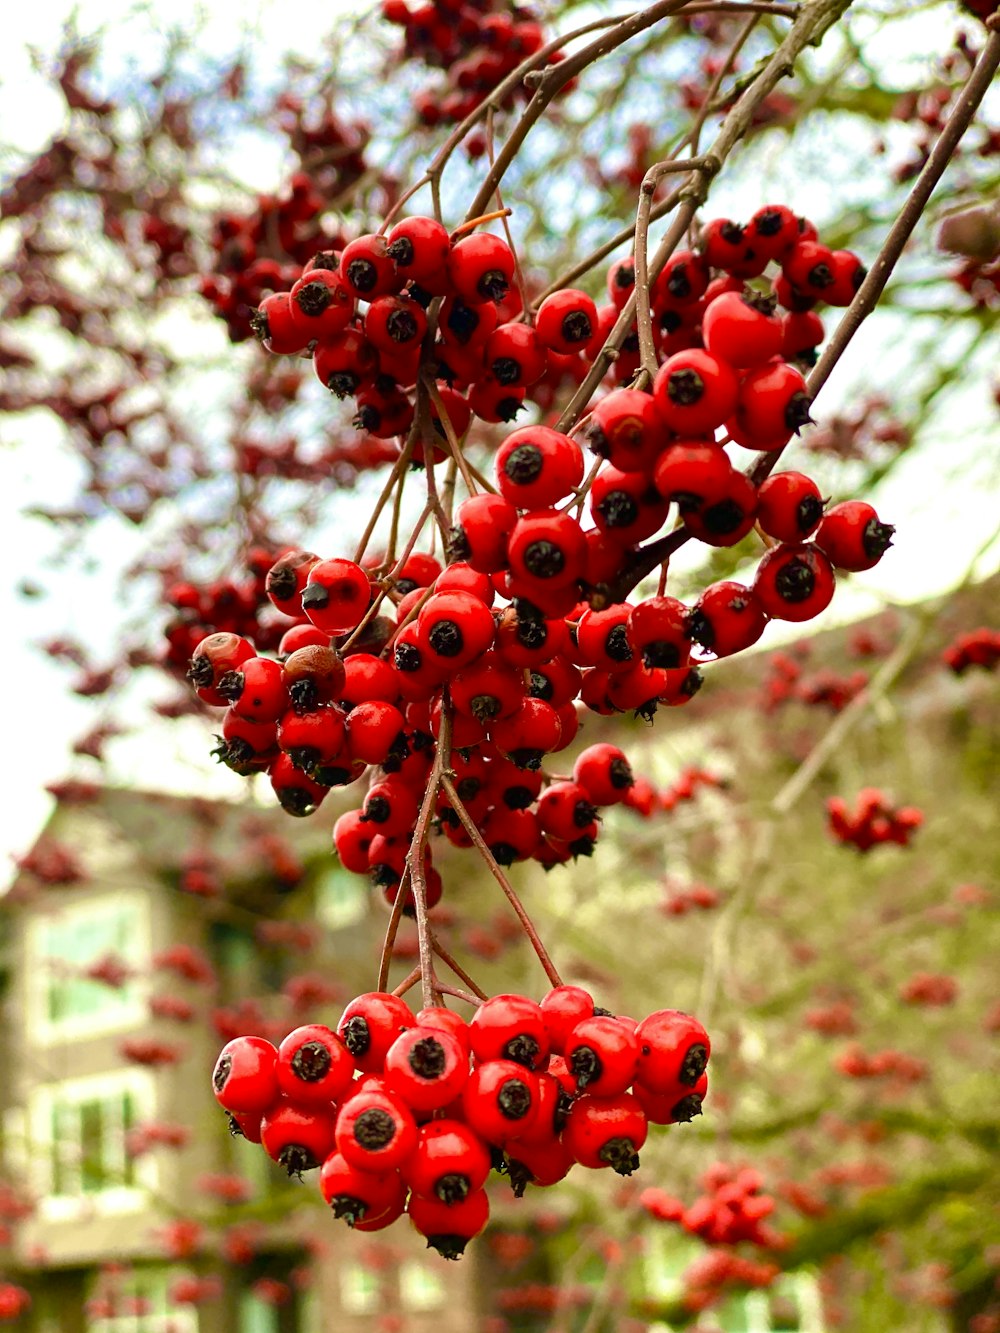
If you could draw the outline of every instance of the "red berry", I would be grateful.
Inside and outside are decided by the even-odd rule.
[[[383,1070],[386,1053],[401,1032],[415,1024],[414,1015],[404,999],[387,993],[373,992],[356,997],[346,1008],[338,1024],[337,1033],[360,1069],[370,1073],[379,1073]]]
[[[660,417],[667,427],[679,434],[696,435],[713,431],[731,416],[737,402],[739,383],[734,370],[728,363],[701,349],[691,349],[668,357],[657,373],[652,390]]]
[[[411,1112],[398,1097],[372,1086],[358,1092],[343,1103],[336,1118],[336,1147],[348,1163],[360,1170],[378,1174],[401,1168],[416,1148],[417,1128]]]
[[[752,587],[765,612],[772,618],[798,622],[813,618],[828,606],[834,593],[835,577],[831,563],[823,551],[813,544],[783,544],[770,550],[760,564]]]
[[[563,1133],[563,1142],[578,1163],[593,1170],[611,1166],[619,1175],[631,1175],[639,1166],[638,1153],[646,1140],[648,1129],[645,1115],[636,1097],[628,1093],[622,1093],[614,1097],[604,1098],[587,1095],[578,1098],[571,1107]]]
[[[854,500],[840,503],[830,508],[823,517],[815,534],[815,542],[837,569],[853,572],[864,571],[875,566],[889,547],[895,530],[893,526],[881,523],[874,508],[864,501]]]
[[[278,1052],[272,1043],[261,1037],[241,1036],[227,1043],[219,1054],[213,1073],[213,1091],[216,1099],[223,1108],[234,1113],[261,1113],[272,1107],[280,1092],[276,1068]]]
[[[335,1033],[323,1025],[311,1024],[297,1028],[286,1036],[279,1047],[276,1071],[281,1092],[293,1101],[307,1103],[336,1101],[352,1082],[355,1074],[355,1063]]]

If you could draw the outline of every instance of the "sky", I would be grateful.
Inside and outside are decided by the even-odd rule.
[[[137,537],[119,525],[98,535],[96,571],[62,568],[45,602],[27,602],[15,591],[20,580],[30,577],[46,542],[37,522],[19,513],[25,496],[36,496],[44,477],[46,500],[53,505],[73,497],[78,467],[54,423],[37,414],[8,433],[21,447],[0,449],[0,523],[8,553],[8,578],[0,587],[0,622],[5,628],[1,673],[8,697],[18,701],[5,720],[9,778],[0,830],[0,883],[4,878],[4,856],[29,846],[52,804],[42,788],[68,771],[68,745],[93,723],[93,710],[68,692],[66,675],[30,646],[58,631],[92,637],[95,625],[113,624],[116,608],[105,605],[108,569],[122,568],[139,549]],[[880,566],[842,586],[819,628],[878,610],[886,600],[911,601],[945,592],[974,568],[982,576],[994,570],[1000,558],[997,517],[1000,488],[1000,442],[985,380],[971,375],[966,391],[958,400],[958,420],[934,421],[917,448],[895,468],[876,496],[880,515],[898,524],[895,545]],[[16,6],[5,17],[0,69],[0,123],[4,145],[28,151],[41,147],[62,125],[62,99],[31,69],[30,49],[53,50],[65,19],[74,10],[81,32],[104,26],[109,59],[131,59],[138,49],[132,0],[45,0],[45,4]],[[204,725],[196,722],[149,731],[142,699],[126,699],[126,714],[142,728],[111,747],[116,778],[139,785],[241,798],[246,796],[246,783],[210,762]],[[254,5],[171,0],[168,14],[173,24],[208,15],[203,41],[231,49],[241,21],[257,28],[262,39],[255,52],[295,50],[313,50],[316,10],[312,0],[284,0]],[[823,411],[848,403],[861,384],[905,382],[913,353],[891,316],[873,318],[848,350],[822,400]],[[250,144],[227,165],[256,190],[276,187],[281,158]],[[324,19],[357,11],[357,4],[325,4]],[[802,632],[793,626],[783,637],[774,625],[765,638],[765,648]],[[915,29],[915,49],[893,51],[893,59],[920,58],[920,29]],[[810,181],[796,182],[801,207],[808,210]],[[143,24],[157,25],[156,0]]]

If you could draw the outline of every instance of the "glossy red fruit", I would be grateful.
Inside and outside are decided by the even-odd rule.
[[[625,799],[635,780],[629,761],[623,752],[616,746],[606,743],[600,743],[589,747],[580,753],[573,767],[573,779],[588,792],[594,803],[600,807],[619,803]]]
[[[523,427],[507,436],[497,453],[495,467],[497,482],[501,495],[515,507],[525,510],[538,510],[551,508],[572,494],[583,479],[584,465],[581,447],[566,435],[545,426]]]
[[[439,1028],[435,1029],[415,1025],[401,1034],[387,1052],[385,1062],[385,1085],[387,1090],[397,1095],[413,1110],[421,1113],[439,1110],[453,1102],[461,1093],[469,1074],[468,1053],[457,1037]]]
[[[666,434],[652,395],[638,390],[622,388],[613,391],[594,405],[583,434],[588,446],[595,454],[607,459],[621,472],[650,472],[666,444]]]
[[[532,1126],[538,1113],[540,1097],[537,1076],[524,1066],[508,1060],[489,1060],[473,1069],[462,1095],[462,1109],[465,1122],[486,1142],[500,1147]]]
[[[337,1033],[360,1069],[369,1073],[381,1073],[384,1067],[385,1055],[401,1032],[413,1026],[415,1021],[413,1012],[402,998],[387,993],[373,992],[358,996],[348,1004],[338,1024]]]
[[[822,517],[825,503],[815,482],[802,472],[774,472],[764,480],[757,492],[757,520],[764,533],[780,541],[799,542],[810,536],[815,530]]]
[[[577,1091],[600,1097],[614,1097],[624,1092],[633,1082],[639,1059],[639,1043],[634,1031],[611,1015],[595,1015],[580,1022],[567,1036],[563,1053]]]
[[[860,572],[874,567],[891,545],[895,528],[880,521],[874,508],[865,501],[853,500],[840,503],[830,508],[822,518],[815,535],[816,545],[826,554],[837,569],[853,572]]]
[[[455,1119],[440,1119],[424,1125],[419,1130],[416,1150],[403,1168],[407,1184],[417,1195],[438,1200],[449,1205],[459,1202],[484,1185],[491,1169],[490,1154],[485,1144],[467,1124]]]
[[[249,1035],[235,1038],[224,1046],[217,1059],[212,1078],[213,1093],[220,1106],[233,1113],[263,1113],[276,1101],[280,1093],[276,1068],[278,1052],[272,1043],[263,1038]]]
[[[594,301],[584,292],[574,289],[564,289],[553,293],[542,302],[536,314],[535,325],[539,339],[544,346],[558,353],[571,354],[578,352],[592,338],[597,322],[597,311]]]
[[[467,562],[474,570],[489,574],[499,571],[506,566],[508,537],[518,520],[516,507],[502,496],[483,492],[462,502],[455,511],[455,523],[449,535],[449,552],[452,558]]]
[[[679,434],[696,435],[712,432],[731,416],[737,402],[739,383],[734,369],[726,362],[701,348],[676,353],[665,361],[657,373],[652,390],[660,418],[669,429]]]
[[[339,558],[319,562],[311,567],[302,597],[302,609],[316,627],[329,634],[343,634],[357,627],[371,604],[371,585],[367,574],[354,561]]]
[[[401,1214],[405,1200],[406,1186],[397,1171],[378,1174],[357,1170],[337,1151],[328,1156],[321,1166],[319,1177],[320,1190],[326,1203],[330,1206],[336,1218],[343,1219],[352,1229],[361,1221],[370,1222],[398,1207]]]
[[[304,1104],[282,1097],[264,1113],[261,1122],[261,1143],[268,1155],[286,1169],[290,1177],[318,1167],[334,1149],[336,1112],[331,1103],[317,1104]]]
[[[420,610],[417,620],[420,645],[425,648],[432,662],[442,670],[455,671],[477,659],[492,643],[496,625],[489,608],[480,598],[460,590],[433,594]]]
[[[428,1245],[446,1259],[458,1259],[464,1253],[467,1243],[484,1229],[489,1217],[489,1203],[485,1190],[479,1189],[467,1194],[462,1200],[448,1204],[435,1197],[430,1198],[414,1194],[411,1198],[408,1210],[411,1222],[420,1235],[426,1237]]]
[[[508,538],[507,556],[511,572],[530,587],[533,583],[544,589],[566,588],[580,577],[583,568],[586,546],[582,531],[573,516],[550,509],[542,509],[519,518]]]
[[[646,1139],[648,1130],[647,1120],[636,1097],[628,1093],[622,1093],[614,1097],[604,1098],[588,1095],[580,1096],[571,1106],[562,1137],[564,1144],[579,1164],[592,1169],[611,1168],[621,1175],[630,1175],[639,1168],[638,1154]]]
[[[296,1029],[283,1040],[278,1051],[277,1076],[282,1093],[295,1101],[307,1103],[336,1101],[353,1081],[356,1067],[353,1060],[335,1033],[322,1025],[310,1024]]]
[[[336,1117],[336,1146],[349,1165],[361,1170],[379,1174],[401,1168],[416,1148],[417,1128],[413,1115],[400,1098],[374,1086],[367,1086],[344,1101]]]
[[[735,581],[720,581],[706,588],[691,611],[688,624],[689,636],[716,657],[729,656],[750,646],[760,638],[769,618],[763,606],[753,590]]]
[[[660,1010],[646,1017],[638,1026],[635,1033],[639,1043],[639,1058],[635,1080],[653,1093],[662,1094],[694,1087],[704,1072],[711,1052],[711,1041],[702,1024],[694,1017],[680,1011]]]
[[[480,232],[462,238],[452,246],[448,261],[448,272],[456,291],[463,300],[469,302],[498,302],[503,299],[513,279],[515,268],[514,254],[503,239],[487,232]]]
[[[782,320],[774,314],[775,303],[772,298],[763,297],[747,289],[746,293],[726,292],[715,298],[707,307],[702,319],[702,334],[705,346],[713,355],[737,368],[746,368],[765,363],[781,352],[783,333]]]
[[[513,1061],[530,1069],[541,1068],[548,1053],[548,1039],[543,1015],[539,1006],[526,997],[514,994],[501,994],[491,998],[478,1007],[469,1025],[472,1054],[479,1063],[492,1060]]]
[[[749,371],[741,381],[734,419],[737,429],[729,431],[736,442],[746,447],[764,450],[779,448],[812,419],[809,411],[811,403],[801,372],[784,362],[774,361]]]
[[[753,590],[765,612],[772,618],[797,622],[813,618],[829,605],[835,589],[835,575],[829,558],[814,543],[801,544],[785,544],[772,548],[761,562],[754,581]]]
[[[563,985],[552,989],[541,1000],[540,1005],[549,1039],[550,1051],[562,1056],[569,1033],[581,1022],[594,1016],[595,1007],[593,999],[589,992],[579,986]]]
[[[342,282],[355,297],[365,301],[372,301],[377,297],[399,291],[404,281],[388,251],[388,244],[384,236],[364,235],[346,246],[341,255],[339,272]]]

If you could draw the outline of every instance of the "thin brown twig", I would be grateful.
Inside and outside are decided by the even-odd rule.
[[[488,996],[471,977],[444,946],[440,942],[436,935],[432,931],[431,938],[432,947],[437,955],[459,979],[463,981],[470,990],[481,999],[486,1000]]]
[[[470,839],[474,844],[511,904],[542,966],[553,986],[562,985],[561,978],[522,903],[465,807],[448,773],[444,772],[441,779],[441,786]]]

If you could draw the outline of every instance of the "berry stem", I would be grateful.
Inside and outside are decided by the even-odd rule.
[[[492,221],[511,216],[512,210],[500,204],[497,208],[478,217],[466,220],[450,233],[450,238],[452,242],[480,226]],[[488,111],[488,118],[492,111],[492,106]]]
[[[477,1008],[483,1001],[481,998],[461,988],[455,987],[448,984],[439,982],[437,988],[442,994],[449,995],[462,1000]]]
[[[698,172],[710,177],[722,166],[716,158],[708,156],[703,158],[669,159],[653,165],[646,173],[640,187],[634,236],[636,316],[641,364],[648,387],[656,375],[658,363],[653,339],[648,258],[648,232],[653,198],[660,182],[666,175],[684,172]]]
[[[807,391],[813,399],[827,380],[860,326],[875,307],[907,243],[921,218],[930,198],[1000,67],[1000,29],[994,27],[955,103],[951,113],[871,267],[807,380]],[[783,450],[774,450],[761,458],[749,474],[756,486],[770,474]]]
[[[510,902],[546,974],[553,986],[562,986],[561,978],[523,905],[467,811],[450,777],[446,772],[442,772],[441,785],[467,833]]]
[[[487,993],[481,989],[478,985],[440,942],[432,930],[431,937],[432,948],[437,955],[460,980],[464,982],[471,992],[483,1000],[489,998]]]
[[[421,974],[419,965],[411,970],[407,977],[392,990],[393,995],[401,997],[407,993],[420,979]],[[379,989],[382,990],[381,984]]]
[[[747,132],[758,107],[773,91],[782,78],[793,72],[795,61],[807,45],[818,44],[822,37],[849,7],[851,0],[811,0],[798,10],[792,26],[724,119],[709,152],[702,155],[702,163],[712,162],[711,170],[693,170],[673,196],[678,204],[676,216],[661,241],[649,266],[649,278],[655,280],[686,233],[697,209],[707,197],[709,183]],[[636,314],[637,290],[632,291],[602,349],[556,424],[556,429],[568,433],[584,411],[628,334]],[[561,72],[574,62],[567,60],[558,67]]]

